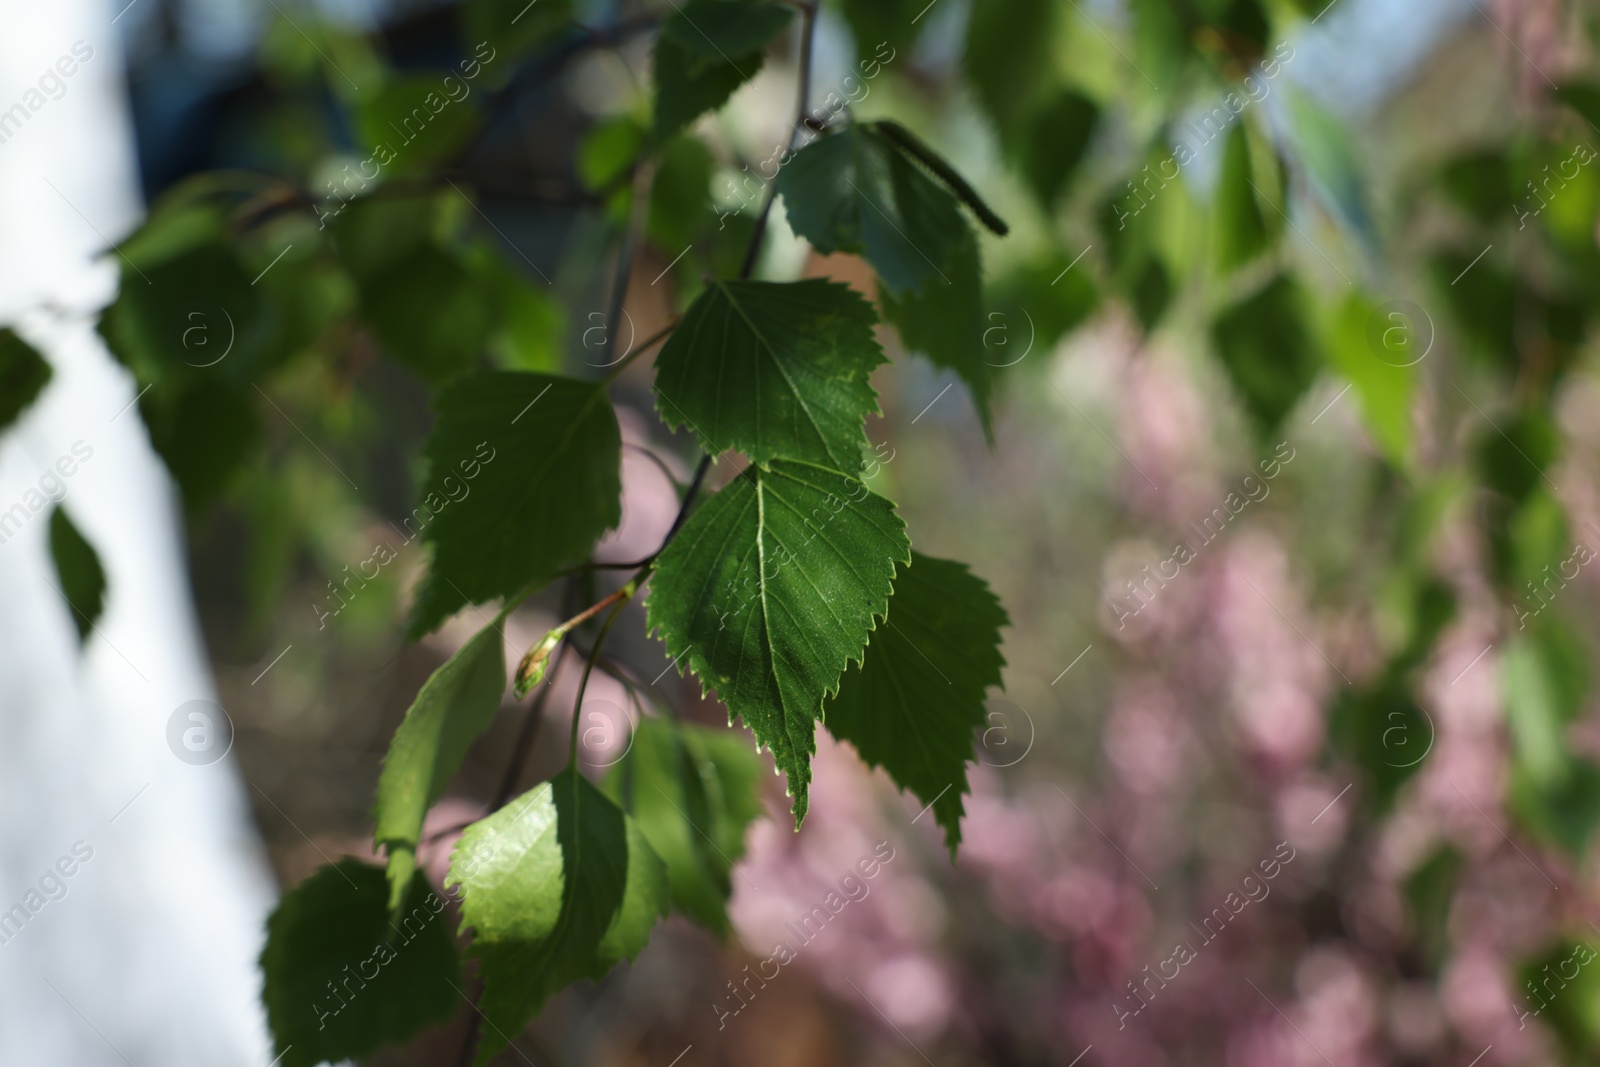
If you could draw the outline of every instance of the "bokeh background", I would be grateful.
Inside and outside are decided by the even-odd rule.
[[[571,1065],[770,1064],[1460,1065],[1592,1062],[1600,1043],[1600,969],[1529,989],[1600,933],[1590,835],[1600,816],[1600,737],[1590,685],[1597,569],[1568,561],[1600,542],[1600,404],[1587,322],[1597,303],[1600,172],[1579,150],[1600,141],[1593,5],[1576,0],[1061,0],[824,3],[812,99],[838,89],[859,117],[897,117],[944,152],[1013,226],[1009,239],[983,238],[988,291],[983,359],[996,399],[991,443],[958,376],[902,352],[874,378],[884,413],[867,428],[884,462],[873,486],[898,502],[921,550],[972,562],[1007,608],[1005,691],[993,693],[955,862],[916,802],[824,735],[806,826],[793,833],[777,778],[736,871],[729,943],[674,917],[635,964],[562,994],[498,1062]],[[319,334],[274,377],[257,441],[224,476],[180,471],[192,592],[259,831],[282,886],[343,854],[370,856],[372,793],[388,740],[423,679],[481,625],[471,612],[417,645],[403,642],[405,610],[426,558],[412,544],[346,604],[330,591],[411,513],[430,414],[417,370],[360,329]],[[437,179],[404,175],[385,186],[453,240],[492,249],[499,265],[468,287],[518,309],[488,337],[453,291],[413,294],[437,328],[475,338],[503,365],[595,376],[625,339],[652,335],[744,241],[760,203],[747,176],[786,136],[797,70],[788,38],[752,82],[666,154],[617,322],[607,316],[629,205],[629,136],[649,97],[651,4],[583,2],[570,15],[590,30],[497,58],[470,105],[482,115]],[[143,194],[154,205],[205,171],[266,173],[312,198],[363,156],[356,83],[442,71],[472,53],[472,4],[140,0],[117,19]],[[596,555],[615,562],[649,555],[671,522],[695,452],[657,420],[642,359],[615,390],[624,432],[624,524]],[[628,746],[626,675],[663,690],[690,719],[719,725],[725,713],[670,667],[635,606],[624,615],[586,702],[585,757],[597,775]],[[456,828],[496,796],[527,713],[508,699],[429,823],[440,834],[422,856],[439,878]],[[729,988],[882,841],[893,854],[871,886],[746,1004]],[[789,232],[779,207],[759,270],[763,277],[835,276],[871,292],[871,270],[850,257],[819,257]],[[559,768],[577,681],[567,663],[518,781],[527,786]],[[566,612],[559,586],[506,622],[512,661]],[[466,1011],[451,1024],[373,1063],[454,1063]],[[316,244],[315,217],[301,210],[252,221],[261,248]],[[357,299],[333,276],[315,290],[333,307]],[[314,269],[291,252],[277,272]]]

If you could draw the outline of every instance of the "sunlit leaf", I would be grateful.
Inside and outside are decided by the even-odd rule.
[[[392,909],[402,905],[401,893],[411,884],[415,852],[427,811],[437,801],[462,762],[471,743],[493,721],[506,685],[502,616],[483,628],[432,674],[422,686],[392,738],[379,779],[374,810],[375,821],[374,845],[387,847]]]
[[[667,870],[637,825],[572,766],[466,830],[453,852],[448,883],[463,892],[462,927],[472,931],[471,955],[479,960],[484,987],[480,1006],[485,1022],[476,1064],[486,1063],[522,1030],[550,997],[578,979],[601,979],[617,962],[634,957],[644,946],[651,929],[669,906]]]
[[[743,855],[746,830],[764,811],[759,792],[763,766],[749,740],[740,734],[646,717],[636,727],[628,753],[607,780],[607,793],[632,811],[634,821],[667,867],[673,906],[713,931],[726,935],[731,927],[725,910],[732,886],[732,866]]]
[[[658,409],[669,426],[694,428],[708,452],[738,449],[762,465],[776,458],[804,460],[843,470],[855,470],[866,444],[864,418],[879,409],[867,377],[884,359],[872,332],[876,317],[868,303],[846,285],[813,279],[791,283],[714,282],[693,304],[656,359]]]
[[[806,811],[816,721],[849,663],[860,659],[876,620],[886,613],[896,566],[910,563],[909,542],[894,507],[845,474],[812,465],[779,460],[766,469],[751,468],[702,506],[660,555],[648,600],[648,625],[661,635],[674,662],[686,661],[706,689],[715,689],[732,716],[741,717],[786,776],[798,826]]]

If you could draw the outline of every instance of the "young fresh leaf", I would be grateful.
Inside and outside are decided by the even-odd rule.
[[[535,373],[492,371],[464,377],[442,390],[437,402],[438,420],[425,448],[430,472],[420,510],[429,517],[423,533],[435,546],[428,577],[412,612],[411,636],[428,633],[460,607],[518,593],[583,560],[598,538],[620,521],[620,429],[603,385]]]
[[[834,736],[853,745],[867,764],[883,767],[897,784],[931,806],[953,856],[961,839],[962,795],[968,792],[966,763],[973,757],[973,734],[985,721],[985,695],[988,687],[1001,685],[1000,628],[1009,624],[1008,616],[984,581],[970,573],[965,564],[912,553],[912,565],[897,576],[885,626],[875,631],[863,663],[846,671],[836,696],[825,705],[824,723]]]
[[[865,445],[864,417],[879,410],[867,377],[885,359],[872,333],[876,317],[870,305],[846,285],[815,279],[785,284],[741,281],[715,282],[695,301],[656,359],[658,407],[668,425],[694,427],[708,453],[738,448],[760,465],[779,457],[808,461],[843,470],[855,470]]]
[[[1328,335],[1327,353],[1330,364],[1354,385],[1366,427],[1386,457],[1399,469],[1406,469],[1411,451],[1412,429],[1412,400],[1415,390],[1418,363],[1427,355],[1427,347],[1433,342],[1427,321],[1417,321],[1412,310],[1379,310],[1366,297],[1354,293],[1333,310]]]
[[[51,367],[35,349],[9,328],[0,329],[0,431],[8,428],[37,398],[51,378]]]
[[[855,124],[802,148],[778,174],[775,190],[784,197],[789,225],[820,253],[848,252],[866,256],[889,293],[901,297],[948,285],[950,264],[962,254],[962,234],[968,230],[954,195],[923,172],[872,124]]]
[[[49,538],[51,553],[64,596],[71,610],[81,640],[85,639],[103,611],[106,586],[106,577],[97,553],[68,517],[64,508],[58,504],[52,512],[49,525]]]
[[[759,791],[761,760],[745,738],[727,731],[674,723],[660,718],[644,718],[635,730],[630,750],[608,778],[607,793],[632,811],[635,822],[666,865],[673,906],[723,937],[731,930],[725,907],[731,891],[731,867],[743,854],[746,829],[763,812]]]
[[[393,737],[382,768],[375,801],[375,846],[387,846],[391,910],[403,905],[401,894],[412,881],[414,854],[427,810],[435,803],[460,766],[471,743],[491,723],[505,688],[506,674],[501,630],[504,612],[433,673],[422,686]]]
[[[825,697],[835,692],[846,666],[861,657],[876,620],[885,614],[896,567],[910,562],[909,541],[891,503],[844,474],[813,465],[779,460],[766,469],[750,468],[698,510],[658,558],[648,601],[648,626],[661,634],[675,663],[684,656],[706,689],[715,689],[733,716],[742,718],[787,777],[797,827],[806,812],[815,727]]]
[[[418,872],[411,881],[410,910],[391,923],[383,870],[347,857],[335,865],[325,866],[284,895],[267,923],[267,941],[260,960],[264,976],[263,999],[281,1067],[314,1067],[319,1063],[364,1059],[386,1042],[403,1042],[425,1027],[446,1022],[459,1006],[460,965],[443,901]]]
[[[474,930],[470,953],[480,960],[484,987],[480,1008],[487,1023],[476,1063],[485,1064],[526,1026],[550,997],[578,979],[599,979],[617,963],[638,954],[658,918],[666,913],[669,898],[666,869],[636,824],[571,766],[466,830],[453,853],[448,883],[464,891],[462,927]]]
[[[719,108],[743,84],[762,68],[764,48],[788,26],[793,12],[785,6],[749,0],[691,0],[677,9],[666,21],[656,43],[654,62],[656,89],[655,122],[657,134],[664,139],[705,112]]]

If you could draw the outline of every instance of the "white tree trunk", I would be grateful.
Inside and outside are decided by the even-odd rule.
[[[187,587],[174,489],[139,420],[132,378],[113,361],[93,330],[94,314],[115,292],[117,260],[100,254],[135,225],[140,209],[114,16],[121,9],[89,0],[0,0],[0,286],[0,322],[17,325],[53,365],[54,377],[40,401],[0,438],[0,514],[20,503],[28,518],[0,544],[0,1064],[46,1067],[265,1065],[271,1058],[258,999],[257,959],[274,890],[232,759],[196,767],[176,759],[166,742],[167,719],[185,701],[215,698]],[[109,579],[105,614],[81,647],[48,553],[49,495],[56,496],[99,554]]]

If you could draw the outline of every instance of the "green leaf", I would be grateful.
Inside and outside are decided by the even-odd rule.
[[[1212,324],[1211,335],[1225,370],[1261,434],[1270,436],[1313,382],[1319,363],[1306,322],[1304,297],[1298,285],[1287,274],[1280,274],[1257,292],[1223,311]]]
[[[760,70],[764,60],[764,49],[789,25],[793,12],[787,7],[748,0],[690,0],[667,19],[655,45],[654,66],[656,87],[655,122],[657,135],[664,139],[707,111],[719,109],[738,88]]]
[[[899,298],[949,283],[950,266],[963,255],[970,232],[953,194],[932,179],[871,124],[855,124],[803,147],[779,172],[775,189],[783,197],[790,227],[823,255],[839,252],[862,254],[872,264],[887,291]]]
[[[842,470],[856,470],[866,443],[864,419],[879,410],[867,377],[885,359],[872,333],[876,317],[869,303],[844,284],[814,279],[790,283],[731,281],[713,283],[693,304],[656,359],[658,408],[668,426],[693,426],[708,453],[738,449],[763,466],[777,458],[803,460]]]
[[[1235,123],[1227,137],[1214,207],[1214,227],[1216,256],[1219,269],[1228,272],[1248,262],[1267,248],[1269,243],[1268,230],[1253,183],[1249,138],[1245,122]]]
[[[1039,75],[1052,69],[1051,54],[1061,6],[1050,0],[988,0],[974,5],[967,25],[963,69],[980,104],[994,120],[1008,152],[1021,147],[1030,117],[1034,112],[1044,79]]]
[[[420,872],[414,876],[410,898],[415,905],[393,925],[385,903],[388,895],[383,870],[346,857],[336,865],[325,866],[285,894],[267,922],[267,941],[260,960],[264,977],[263,998],[281,1067],[314,1067],[320,1063],[364,1059],[386,1042],[403,1043],[422,1028],[446,1022],[460,1005],[460,966],[442,898],[432,892]]]
[[[1434,747],[1436,727],[1414,698],[1405,677],[1386,676],[1367,689],[1345,692],[1336,700],[1329,730],[1337,746],[1358,763],[1366,777],[1368,799],[1379,812],[1385,812],[1392,806],[1402,786],[1416,774]]]
[[[1592,126],[1600,122],[1600,86],[1593,82],[1565,81],[1551,93],[1555,99],[1571,108]]]
[[[963,203],[967,206],[982,224],[998,236],[1007,236],[1010,228],[988,205],[977,192],[951,164],[907,128],[894,120],[881,119],[873,123],[874,130],[933,174]]]
[[[1575,858],[1583,856],[1600,820],[1600,767],[1573,752],[1566,732],[1582,712],[1589,688],[1588,655],[1583,645],[1568,630],[1554,622],[1541,620],[1541,624],[1513,640],[1504,650],[1501,671],[1502,687],[1512,745],[1510,806],[1521,822],[1540,838],[1558,845]]]
[[[921,292],[898,297],[887,291],[881,294],[885,317],[896,326],[906,347],[925,356],[935,365],[955,371],[968,386],[986,436],[993,443],[991,404],[993,365],[1004,360],[990,359],[983,342],[984,327],[981,264],[977,240],[970,227],[963,220],[957,233],[957,252],[946,270],[947,282],[936,282]]]
[[[1068,187],[1085,155],[1099,120],[1100,108],[1092,99],[1073,89],[1062,89],[1028,118],[1026,136],[1015,147],[1021,170],[1043,206],[1049,210]]]
[[[51,378],[52,368],[35,349],[9,328],[0,329],[0,431],[8,428],[37,398]]]
[[[1525,1012],[1555,1032],[1571,1056],[1569,1063],[1593,1062],[1600,1047],[1600,967],[1593,966],[1597,953],[1594,942],[1564,940],[1547,948],[1519,968],[1512,1006],[1519,1017]]]
[[[63,594],[71,610],[81,640],[85,639],[103,611],[106,586],[106,575],[95,550],[71,521],[64,507],[58,504],[52,512],[49,525],[49,541],[52,558]]]
[[[760,0],[690,0],[685,5],[674,4],[675,12],[663,25],[661,36],[697,60],[708,63],[726,62],[728,57],[760,52],[788,27],[793,17],[793,8]]]
[[[483,121],[476,98],[470,96],[471,87],[452,73],[415,74],[399,78],[363,98],[357,110],[356,125],[360,139],[375,161],[396,174],[424,172],[453,158],[470,140]]]
[[[669,897],[666,869],[636,824],[571,766],[465,831],[452,856],[449,883],[463,890],[462,925],[474,931],[470,954],[480,960],[484,987],[480,1007],[486,1022],[476,1063],[485,1064],[526,1026],[550,997],[578,979],[601,979],[617,962],[634,957],[644,946],[657,919],[666,913]]]
[[[388,353],[434,385],[474,368],[484,353],[491,328],[490,295],[478,279],[452,255],[432,245],[424,245],[359,283],[361,313]]]
[[[838,6],[850,27],[864,73],[873,63],[886,64],[898,58],[901,50],[913,45],[919,31],[928,23],[917,23],[917,18],[926,6],[925,0],[839,0]]]
[[[1041,367],[1058,341],[1085,321],[1098,306],[1100,295],[1089,268],[1073,262],[1074,256],[1052,249],[1046,257],[1016,265],[1008,274],[992,283],[986,305],[995,309],[986,314],[983,344],[986,361],[995,368],[1016,365],[1025,358],[1024,353],[1037,357],[1032,364]],[[996,327],[1003,327],[1003,334],[994,332]]]
[[[402,894],[412,881],[414,855],[426,814],[460,767],[470,745],[493,720],[505,688],[506,675],[501,628],[503,614],[482,629],[425,681],[393,736],[383,766],[376,792],[374,845],[387,847],[392,910],[402,906]]]
[[[138,411],[148,430],[152,445],[167,465],[182,492],[187,509],[193,514],[214,499],[230,484],[257,445],[261,435],[260,419],[251,398],[219,382],[201,382],[184,389],[151,389],[138,400]]]
[[[1428,320],[1418,321],[1413,307],[1387,305],[1380,309],[1359,293],[1346,298],[1334,312],[1326,350],[1329,363],[1354,385],[1367,429],[1390,462],[1400,470],[1408,469],[1412,438],[1412,407],[1418,364],[1427,354],[1425,347],[1433,342]]]
[[[414,638],[432,630],[462,606],[515,595],[584,560],[598,538],[620,522],[620,430],[603,384],[527,372],[488,371],[461,378],[442,391],[436,403],[438,420],[425,448],[430,472],[418,511],[434,551],[427,578],[413,611],[410,633]]]
[[[860,659],[876,619],[885,615],[896,566],[910,563],[909,542],[893,505],[843,473],[808,464],[775,460],[768,469],[750,468],[695,513],[658,559],[648,600],[648,626],[661,634],[675,663],[685,656],[705,689],[715,689],[733,716],[741,717],[787,776],[797,826],[806,812],[816,721],[850,661]]]
[[[475,46],[474,58],[482,63],[480,69],[492,84],[503,84],[514,75],[521,57],[535,53],[572,22],[571,0],[466,0],[463,6],[465,40],[482,43]],[[474,69],[470,66],[461,68],[465,74]]]
[[[746,829],[763,811],[759,793],[762,765],[753,747],[741,735],[655,718],[644,718],[635,730],[629,752],[608,777],[607,793],[628,807],[644,836],[666,865],[673,907],[725,938],[731,929],[725,907],[731,891],[731,866],[744,854]]]
[[[896,784],[931,806],[953,856],[961,838],[962,796],[968,792],[966,763],[973,758],[973,732],[985,723],[987,688],[1003,684],[1000,628],[1009,624],[1008,616],[985,582],[971,573],[965,564],[912,553],[912,565],[897,576],[886,625],[875,632],[862,664],[846,671],[836,696],[825,707],[824,723],[836,738],[851,743],[868,765],[884,767]]]
[[[1291,81],[1285,88],[1288,99],[1288,114],[1301,160],[1313,186],[1338,218],[1369,248],[1378,248],[1377,233],[1368,207],[1363,175],[1348,133],[1340,121],[1305,92],[1296,88]]]

